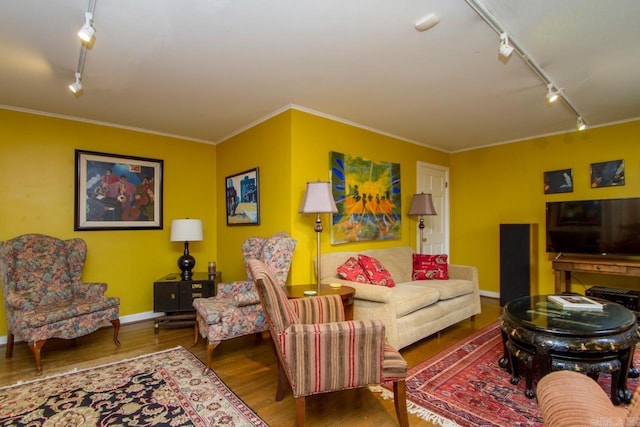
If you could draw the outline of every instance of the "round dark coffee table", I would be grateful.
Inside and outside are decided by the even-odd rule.
[[[566,309],[547,301],[547,295],[539,295],[519,298],[506,304],[500,319],[504,350],[504,355],[500,360],[500,366],[512,372],[512,383],[518,384],[518,362],[524,362],[527,385],[525,393],[530,399],[536,395],[533,389],[533,376],[541,377],[553,370],[573,370],[585,373],[595,378],[600,373],[611,373],[611,398],[614,404],[631,401],[631,393],[627,388],[627,380],[630,374],[635,346],[640,340],[636,318],[632,312],[621,305],[603,300],[596,300],[604,305],[603,310],[593,311],[588,310]],[[632,369],[632,375],[637,375],[636,371]]]

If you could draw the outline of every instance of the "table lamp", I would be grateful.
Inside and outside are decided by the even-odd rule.
[[[330,182],[316,181],[318,182],[307,182],[306,190],[299,213],[310,214],[316,214],[316,220],[314,229],[317,234],[316,275],[318,291],[319,294],[320,281],[321,275],[320,256],[321,252],[320,245],[320,234],[323,230],[320,215],[322,213],[337,213],[338,211],[331,190],[331,186]]]
[[[420,254],[424,253],[423,252],[423,232],[425,227],[424,222],[423,215],[437,215],[434,205],[433,206],[432,194],[419,193],[412,196],[412,201],[410,209],[408,215],[413,216],[419,216],[419,225],[418,225],[420,233]]]
[[[180,219],[172,220],[171,229],[171,234],[170,239],[172,242],[177,241],[184,241],[184,253],[179,258],[177,264],[182,272],[181,276],[183,280],[190,280],[192,276],[192,270],[196,263],[195,258],[189,254],[189,241],[203,241],[203,236],[202,221],[199,219],[185,219]]]

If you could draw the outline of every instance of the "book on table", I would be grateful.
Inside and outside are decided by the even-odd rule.
[[[565,309],[588,310],[603,310],[604,305],[598,302],[586,297],[579,295],[549,295],[547,297],[548,301],[552,303],[560,306]]]

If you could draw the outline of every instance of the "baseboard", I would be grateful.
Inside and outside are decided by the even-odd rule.
[[[146,311],[148,312],[138,313],[121,317],[120,318],[121,324],[124,324],[137,322],[152,319],[163,316],[165,313],[159,313],[151,311]],[[3,336],[0,336],[0,345],[6,345],[7,341],[7,335]],[[17,343],[21,340],[16,340]]]
[[[495,298],[499,299],[500,298],[500,294],[499,292],[495,292],[485,291],[480,290],[479,293],[482,296],[491,298]]]

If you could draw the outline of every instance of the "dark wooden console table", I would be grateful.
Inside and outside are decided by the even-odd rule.
[[[578,258],[559,258],[552,261],[552,267],[555,272],[555,293],[571,292],[571,278],[572,272],[576,272],[615,275],[640,277],[640,261],[621,260]],[[563,277],[564,279],[564,290],[563,287]]]

